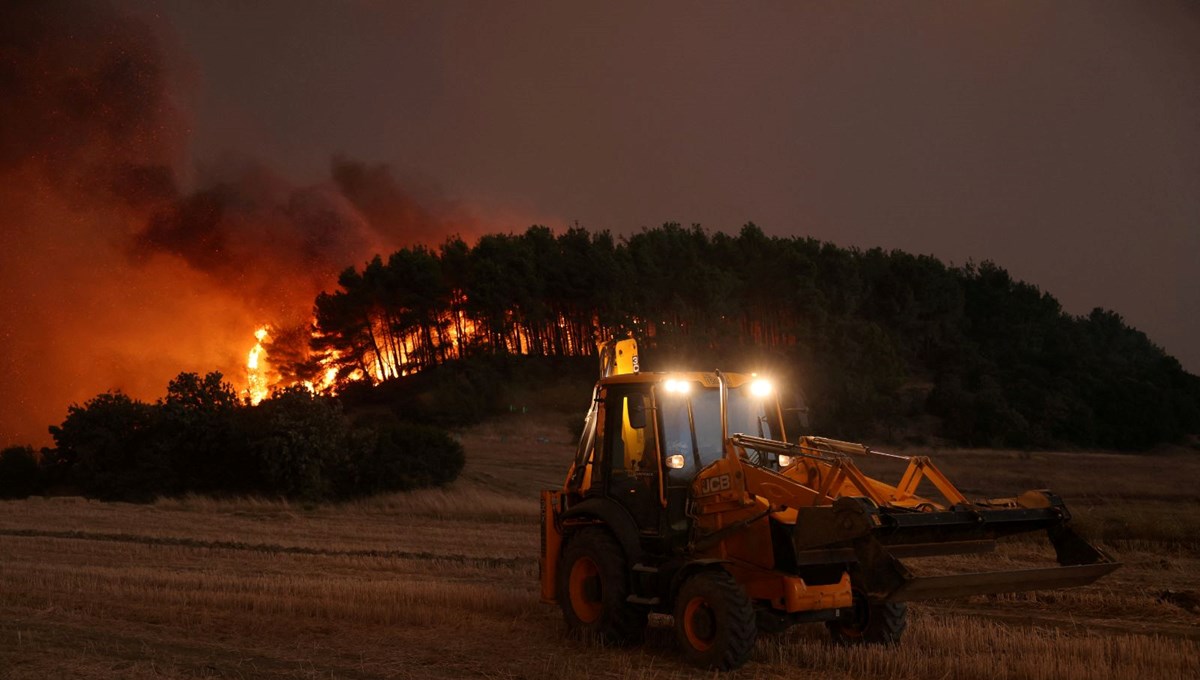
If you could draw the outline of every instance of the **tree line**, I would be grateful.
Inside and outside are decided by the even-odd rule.
[[[771,364],[805,392],[814,428],[839,436],[943,441],[974,446],[1145,448],[1200,432],[1200,380],[1114,312],[1098,309],[1083,317],[1067,314],[1055,298],[989,262],[953,267],[934,258],[897,251],[846,249],[810,238],[769,236],[752,223],[732,235],[672,223],[620,238],[575,227],[558,234],[537,225],[520,234],[488,234],[471,246],[453,237],[437,248],[410,246],[341,273],[337,289],[316,298],[311,354],[280,346],[269,349],[273,357],[295,357],[282,367],[285,378],[314,380],[318,371],[335,370],[339,381],[384,382],[456,360],[483,355],[579,356],[594,353],[597,336],[632,332],[660,368],[692,360],[691,366]]]
[[[65,421],[49,429],[56,446],[39,451],[19,446],[0,451],[0,498],[22,497],[41,492],[74,492],[98,499],[143,502],[159,497],[194,493],[210,495],[252,495],[309,501],[340,500],[384,492],[447,484],[455,479],[465,463],[463,448],[442,429],[402,421],[385,410],[349,417],[338,399],[314,394],[301,386],[279,390],[257,405],[247,404],[216,372],[205,375],[182,373],[169,383],[166,396],[150,404],[115,391],[69,407]]]

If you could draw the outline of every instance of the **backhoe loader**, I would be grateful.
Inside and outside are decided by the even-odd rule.
[[[560,606],[569,632],[609,643],[630,644],[641,640],[651,613],[671,615],[682,654],[698,666],[733,669],[747,661],[759,631],[777,631],[799,622],[824,622],[837,644],[897,644],[905,630],[908,601],[1088,585],[1120,565],[1069,528],[1070,515],[1060,497],[1040,489],[1009,498],[969,501],[927,457],[890,455],[860,444],[808,435],[788,441],[780,401],[771,382],[755,375],[719,372],[640,373],[635,340],[623,339],[600,344],[601,370],[580,442],[562,488],[541,492],[540,599]],[[1001,537],[1045,530],[1059,564],[1042,568],[931,576],[918,575],[900,560],[929,556],[985,552]],[[895,486],[866,475],[854,461],[884,456],[905,468]],[[936,494],[916,495],[924,479]]]

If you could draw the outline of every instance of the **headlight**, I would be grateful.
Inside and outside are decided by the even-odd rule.
[[[685,394],[689,392],[691,388],[690,382],[683,380],[669,379],[664,382],[664,388],[666,392],[676,394]]]
[[[685,459],[683,455],[679,454],[675,454],[667,457],[666,460],[666,466],[671,469],[682,469],[685,465]]]
[[[794,462],[792,457],[787,455],[780,454],[778,457],[778,465],[782,468],[790,467]]]
[[[765,379],[757,379],[750,383],[750,391],[753,396],[761,398],[768,396],[772,391],[773,388],[771,382]]]

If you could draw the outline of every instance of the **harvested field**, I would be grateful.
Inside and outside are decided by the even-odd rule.
[[[597,648],[564,638],[558,609],[537,602],[537,488],[558,484],[574,445],[560,422],[515,416],[462,433],[469,466],[451,489],[383,497],[337,506],[305,507],[272,501],[183,498],[142,506],[57,498],[0,503],[0,678],[141,678],[186,677],[272,678],[713,678],[678,661],[667,621],[657,621],[646,646],[632,649]],[[1124,456],[1106,454],[949,451],[936,458],[969,495],[999,495],[1037,487],[1052,487],[1067,499],[1081,526],[1125,562],[1122,569],[1089,588],[910,605],[911,625],[899,649],[848,649],[832,646],[821,625],[799,626],[779,636],[761,637],[751,662],[728,678],[1193,678],[1200,665],[1200,457],[1194,453]],[[1016,541],[988,559],[1017,567],[1049,554],[1031,541]],[[968,568],[978,556],[934,566]]]

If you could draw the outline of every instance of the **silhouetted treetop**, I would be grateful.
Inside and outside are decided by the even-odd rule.
[[[735,236],[671,223],[620,238],[575,227],[558,234],[537,225],[520,234],[487,234],[471,246],[455,237],[433,250],[415,245],[342,272],[337,289],[316,298],[314,353],[332,357],[340,380],[386,381],[451,360],[477,355],[575,356],[594,353],[594,339],[623,329],[635,333],[647,354],[670,361],[766,362],[791,374],[807,394],[818,427],[830,434],[908,438],[939,437],[967,445],[1049,446],[1062,444],[1137,449],[1200,432],[1200,381],[1114,312],[1100,310],[1078,317],[1065,313],[1056,298],[990,262],[954,267],[933,258],[896,251],[847,249],[809,238],[770,236],[750,223]],[[283,372],[312,374],[316,365],[299,362]]]

